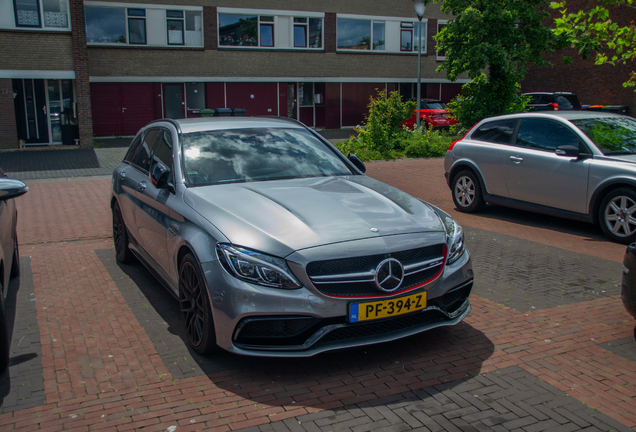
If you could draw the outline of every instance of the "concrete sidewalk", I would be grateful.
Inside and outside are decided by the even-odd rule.
[[[636,430],[636,343],[632,337],[635,321],[624,311],[619,294],[623,246],[607,242],[595,227],[488,206],[481,215],[459,215],[452,207],[440,158],[368,163],[368,174],[446,209],[463,224],[477,279],[471,299],[473,310],[463,323],[394,342],[304,359],[267,359],[236,356],[224,353],[202,358],[186,348],[181,330],[178,303],[141,264],[117,265],[112,244],[109,199],[110,178],[99,177],[62,181],[28,182],[31,190],[18,200],[22,277],[11,282],[7,304],[12,311],[12,339],[10,373],[0,379],[0,430],[93,431],[101,430],[293,432],[344,431],[575,431]]]

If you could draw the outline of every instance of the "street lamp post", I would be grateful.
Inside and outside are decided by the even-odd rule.
[[[419,21],[418,36],[418,45],[417,76],[418,74],[417,83],[417,97],[416,101],[417,105],[417,112],[416,116],[417,126],[419,128],[421,124],[420,114],[420,110],[421,86],[421,53],[422,31],[422,19],[425,12],[426,7],[422,0],[413,0],[413,4],[417,16]]]

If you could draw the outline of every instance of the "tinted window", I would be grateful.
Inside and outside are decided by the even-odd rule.
[[[140,145],[143,134],[139,134],[133,141],[130,146],[124,158],[125,161],[131,162],[132,160],[133,155],[138,151],[138,146]]]
[[[579,146],[579,137],[568,127],[560,123],[553,121],[541,119],[526,119],[522,121],[517,137],[517,144],[521,146],[537,149],[553,151],[559,146],[566,145]]]
[[[142,170],[147,171],[149,170],[150,162],[150,155],[153,147],[156,141],[159,130],[157,129],[151,129],[144,135],[142,140],[140,144],[133,153],[131,162]]]
[[[512,119],[508,120],[503,120],[493,121],[485,123],[472,133],[471,139],[501,144],[509,144],[511,140],[517,120]]]
[[[559,106],[559,109],[573,109],[572,105],[569,100],[565,97],[561,96],[557,96],[557,98],[556,99]]]
[[[184,135],[183,153],[187,180],[191,186],[205,185],[234,182],[240,182],[322,176],[351,175],[352,173],[346,164],[335,152],[306,130],[281,128],[255,128],[209,131]]]
[[[628,117],[607,117],[605,118],[594,118],[571,120],[578,127],[596,144],[603,154],[608,155],[631,154],[636,154],[636,121]]]
[[[153,156],[153,160],[151,168],[153,168],[155,164],[159,163],[163,164],[170,173],[172,170],[173,165],[172,142],[172,138],[170,132],[162,129],[159,134],[159,138],[156,145]]]
[[[446,109],[448,108],[446,104],[440,101],[430,101],[426,102],[422,102],[421,105],[421,109]]]

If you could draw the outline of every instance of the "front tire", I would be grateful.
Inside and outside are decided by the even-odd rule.
[[[477,212],[483,209],[485,205],[485,203],[478,178],[472,171],[465,170],[458,173],[454,178],[451,185],[453,201],[458,211],[468,213]]]
[[[179,300],[182,322],[188,344],[197,354],[206,355],[219,350],[216,341],[213,319],[205,282],[199,264],[192,254],[186,254],[182,260],[179,271]]]
[[[4,294],[2,281],[0,281],[0,375],[8,368],[10,355],[10,341],[9,337],[6,313],[5,314]]]
[[[117,261],[121,263],[130,263],[135,258],[128,245],[129,241],[127,231],[118,202],[115,202],[112,209],[113,229],[113,236]]]
[[[20,274],[20,261],[18,241],[17,237],[17,233],[14,233],[14,250],[12,264],[10,271],[10,278],[14,278],[19,276]]]
[[[630,188],[619,188],[607,194],[601,203],[599,211],[599,223],[605,235],[613,241],[624,244],[632,243],[636,238],[636,192]]]

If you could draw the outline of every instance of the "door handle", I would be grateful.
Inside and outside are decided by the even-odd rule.
[[[518,156],[510,156],[510,160],[511,160],[516,164],[520,164],[523,160],[523,158]]]
[[[122,108],[122,113],[124,113],[124,111],[128,108],[122,107]]]
[[[144,192],[147,187],[147,185],[145,181],[143,181],[138,184],[138,191],[143,192]]]

